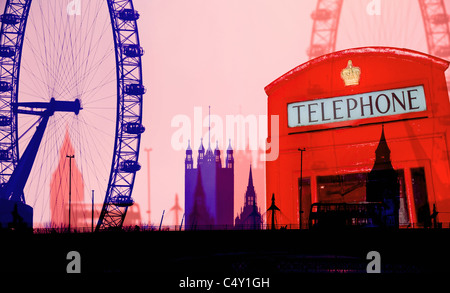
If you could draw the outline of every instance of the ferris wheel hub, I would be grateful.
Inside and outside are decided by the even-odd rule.
[[[25,114],[45,116],[52,116],[56,112],[72,112],[78,115],[80,110],[82,109],[80,100],[76,99],[73,101],[59,101],[52,97],[50,102],[24,102],[12,103],[13,108],[16,113]]]

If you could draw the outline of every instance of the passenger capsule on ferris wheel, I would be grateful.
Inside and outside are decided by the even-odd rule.
[[[145,131],[145,127],[140,123],[136,122],[127,122],[123,127],[123,128],[126,133],[133,134],[141,134]]]
[[[4,126],[8,126],[11,125],[11,121],[12,121],[11,117],[4,115],[0,115],[0,127]]]
[[[447,14],[443,13],[438,13],[436,14],[431,16],[430,19],[433,24],[446,24],[448,22],[449,18],[449,16]]]
[[[122,20],[129,21],[133,21],[139,19],[140,15],[139,14],[136,10],[130,9],[124,9],[119,12],[118,13],[118,18]]]
[[[12,86],[10,82],[4,81],[0,81],[0,92],[5,92],[10,91],[12,90]]]
[[[125,85],[124,90],[125,94],[132,95],[141,95],[145,93],[146,92],[146,88],[141,84],[137,84],[138,83],[134,84],[129,84]]]
[[[331,18],[332,11],[331,11],[327,9],[318,9],[314,11],[313,11],[311,15],[311,18],[314,20],[325,21]]]
[[[14,14],[10,13],[6,13],[0,16],[0,21],[3,23],[13,25],[11,24],[16,24],[20,22],[20,17]]]
[[[138,45],[132,44],[128,44],[130,45],[125,45],[123,46],[123,50],[124,54],[128,57],[139,57],[143,55],[144,53],[144,52],[143,48]]]
[[[121,162],[119,166],[120,171],[128,173],[134,173],[140,170],[141,168],[140,164],[136,161],[132,160],[126,160],[122,162]]]
[[[9,150],[0,149],[0,161],[11,161],[11,154]]]
[[[122,195],[117,195],[119,196],[115,196],[110,199],[110,204],[121,207],[126,207],[130,206],[134,204],[134,200],[131,197]]]
[[[327,52],[327,48],[325,45],[321,44],[312,44],[309,49],[308,52],[310,56],[319,56],[323,55]]]
[[[0,45],[0,57],[11,57],[15,55],[15,51],[14,47],[2,45],[1,47]]]
[[[434,54],[440,57],[446,57],[450,56],[450,46],[440,46],[436,48]]]

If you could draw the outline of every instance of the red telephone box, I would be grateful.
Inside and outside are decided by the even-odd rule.
[[[442,59],[422,53],[405,49],[382,47],[366,47],[345,50],[325,55],[309,61],[293,69],[267,86],[269,127],[271,115],[279,115],[279,129],[269,129],[269,142],[275,134],[279,136],[279,155],[277,159],[266,163],[266,202],[269,206],[273,193],[283,216],[279,220],[278,224],[306,227],[312,205],[323,204],[328,207],[342,204],[367,203],[369,174],[377,164],[376,160],[385,160],[396,170],[399,194],[398,221],[401,227],[429,226],[433,220],[449,225],[450,219],[450,155],[448,147],[450,140],[450,106],[447,86],[444,73],[450,63]],[[301,163],[301,151],[304,147],[303,158]]]

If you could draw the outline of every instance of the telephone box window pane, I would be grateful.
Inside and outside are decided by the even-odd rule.
[[[356,173],[350,174],[324,176],[317,176],[318,201],[322,203],[363,202],[366,200],[366,189],[367,173]]]
[[[425,171],[423,167],[418,168],[411,168],[411,174],[413,193],[416,212],[418,224],[422,225],[426,227],[430,227],[431,225],[430,211],[428,199],[427,189],[425,175]]]
[[[353,203],[366,202],[366,185],[368,173],[355,173],[349,174],[323,176],[317,176],[317,183],[318,203]],[[407,198],[405,186],[404,169],[397,170],[400,189],[399,223],[399,224],[404,226],[410,223],[408,212]]]
[[[302,208],[301,206],[302,212],[302,228],[306,227],[308,223],[310,210],[311,208],[311,183],[310,178],[303,178],[302,183],[302,190],[303,188],[302,195]],[[300,178],[298,178],[298,189],[299,193],[298,193],[300,196]],[[299,207],[298,205],[297,210]]]
[[[400,199],[399,204],[400,202],[399,213],[399,224],[403,226],[407,226],[410,223],[408,211],[407,198],[406,194],[405,183],[404,170],[402,169],[397,171],[398,173],[398,178],[400,189]]]

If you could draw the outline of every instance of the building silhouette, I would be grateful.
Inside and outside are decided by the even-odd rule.
[[[69,226],[69,164],[69,160],[66,155],[74,155],[74,148],[71,142],[68,130],[66,129],[64,140],[59,152],[59,161],[57,166],[52,175],[50,187],[51,228],[65,228]],[[85,187],[82,174],[77,165],[77,157],[74,157],[72,162],[71,187],[71,225],[74,229],[81,228],[90,228],[92,220],[92,210],[94,210],[94,225],[96,224],[104,203],[95,204],[92,208],[91,196],[85,196]],[[135,202],[132,206],[128,208],[127,214],[123,226],[133,226],[141,224],[141,214],[139,204]]]
[[[265,210],[266,203],[265,200],[266,196],[265,191],[265,162],[261,158],[265,153],[262,149],[258,148],[258,150],[251,150],[248,143],[244,149],[235,149],[233,154],[234,160],[234,168],[235,172],[234,177],[234,190],[235,194],[241,194],[243,190],[246,190],[248,183],[248,170],[249,162],[251,162],[252,168],[252,176],[254,188],[258,191],[257,204],[261,210]],[[239,198],[238,196],[235,200],[235,211],[239,212],[241,208],[245,205],[245,197]]]
[[[66,127],[65,136],[61,147],[59,151],[59,161],[57,166],[51,177],[50,188],[51,226],[58,228],[67,227],[69,223],[69,215],[68,211],[69,201],[69,178],[71,177],[71,199],[72,207],[77,206],[76,211],[77,212],[71,213],[71,226],[77,227],[73,224],[79,222],[79,216],[89,212],[84,210],[83,206],[79,206],[84,202],[85,197],[84,192],[84,183],[82,175],[77,166],[77,157],[73,158],[72,165],[71,175],[69,173],[69,159],[65,156],[74,154],[74,148],[71,142],[68,130]]]
[[[240,215],[236,217],[235,222],[235,227],[239,229],[253,229],[251,230],[261,229],[262,221],[261,213],[257,205],[255,188],[253,182],[252,169],[250,165],[249,175],[247,189],[245,195],[245,199],[244,206],[241,210]]]
[[[187,223],[188,229],[198,229],[210,227],[214,225],[214,220],[209,211],[206,205],[206,195],[203,186],[201,173],[201,167],[199,167],[197,175],[197,181],[195,185],[195,190],[193,196],[193,201],[192,208],[189,212],[187,218]]]
[[[380,140],[375,152],[375,161],[372,170],[368,173],[366,185],[366,200],[369,202],[381,202],[384,208],[383,209],[380,220],[382,224],[391,227],[399,227],[400,190],[399,180],[397,171],[393,168],[390,157],[391,152],[387,144],[384,132],[384,126],[383,124]]]
[[[74,203],[72,201],[71,208],[71,225],[74,229],[78,229],[81,231],[90,231],[92,222],[92,204],[88,198],[86,202]],[[141,215],[140,205],[135,201],[132,206],[128,207],[128,208],[123,224],[123,228],[130,227],[141,226],[143,222]],[[94,212],[94,219],[93,223],[95,228],[103,206],[103,203],[95,203],[93,208]],[[64,212],[67,216],[68,214],[69,207],[67,202],[64,207]],[[59,228],[62,227],[68,227],[66,226],[51,226]]]
[[[185,164],[185,205],[186,229],[198,229],[204,226],[210,226],[207,228],[229,228],[233,226],[234,206],[234,165],[233,150],[230,142],[226,152],[225,166],[222,166],[221,154],[217,143],[213,153],[209,141],[207,151],[205,151],[202,140],[198,151],[197,164],[197,168],[194,168],[194,164],[191,146],[189,141],[186,151]]]

